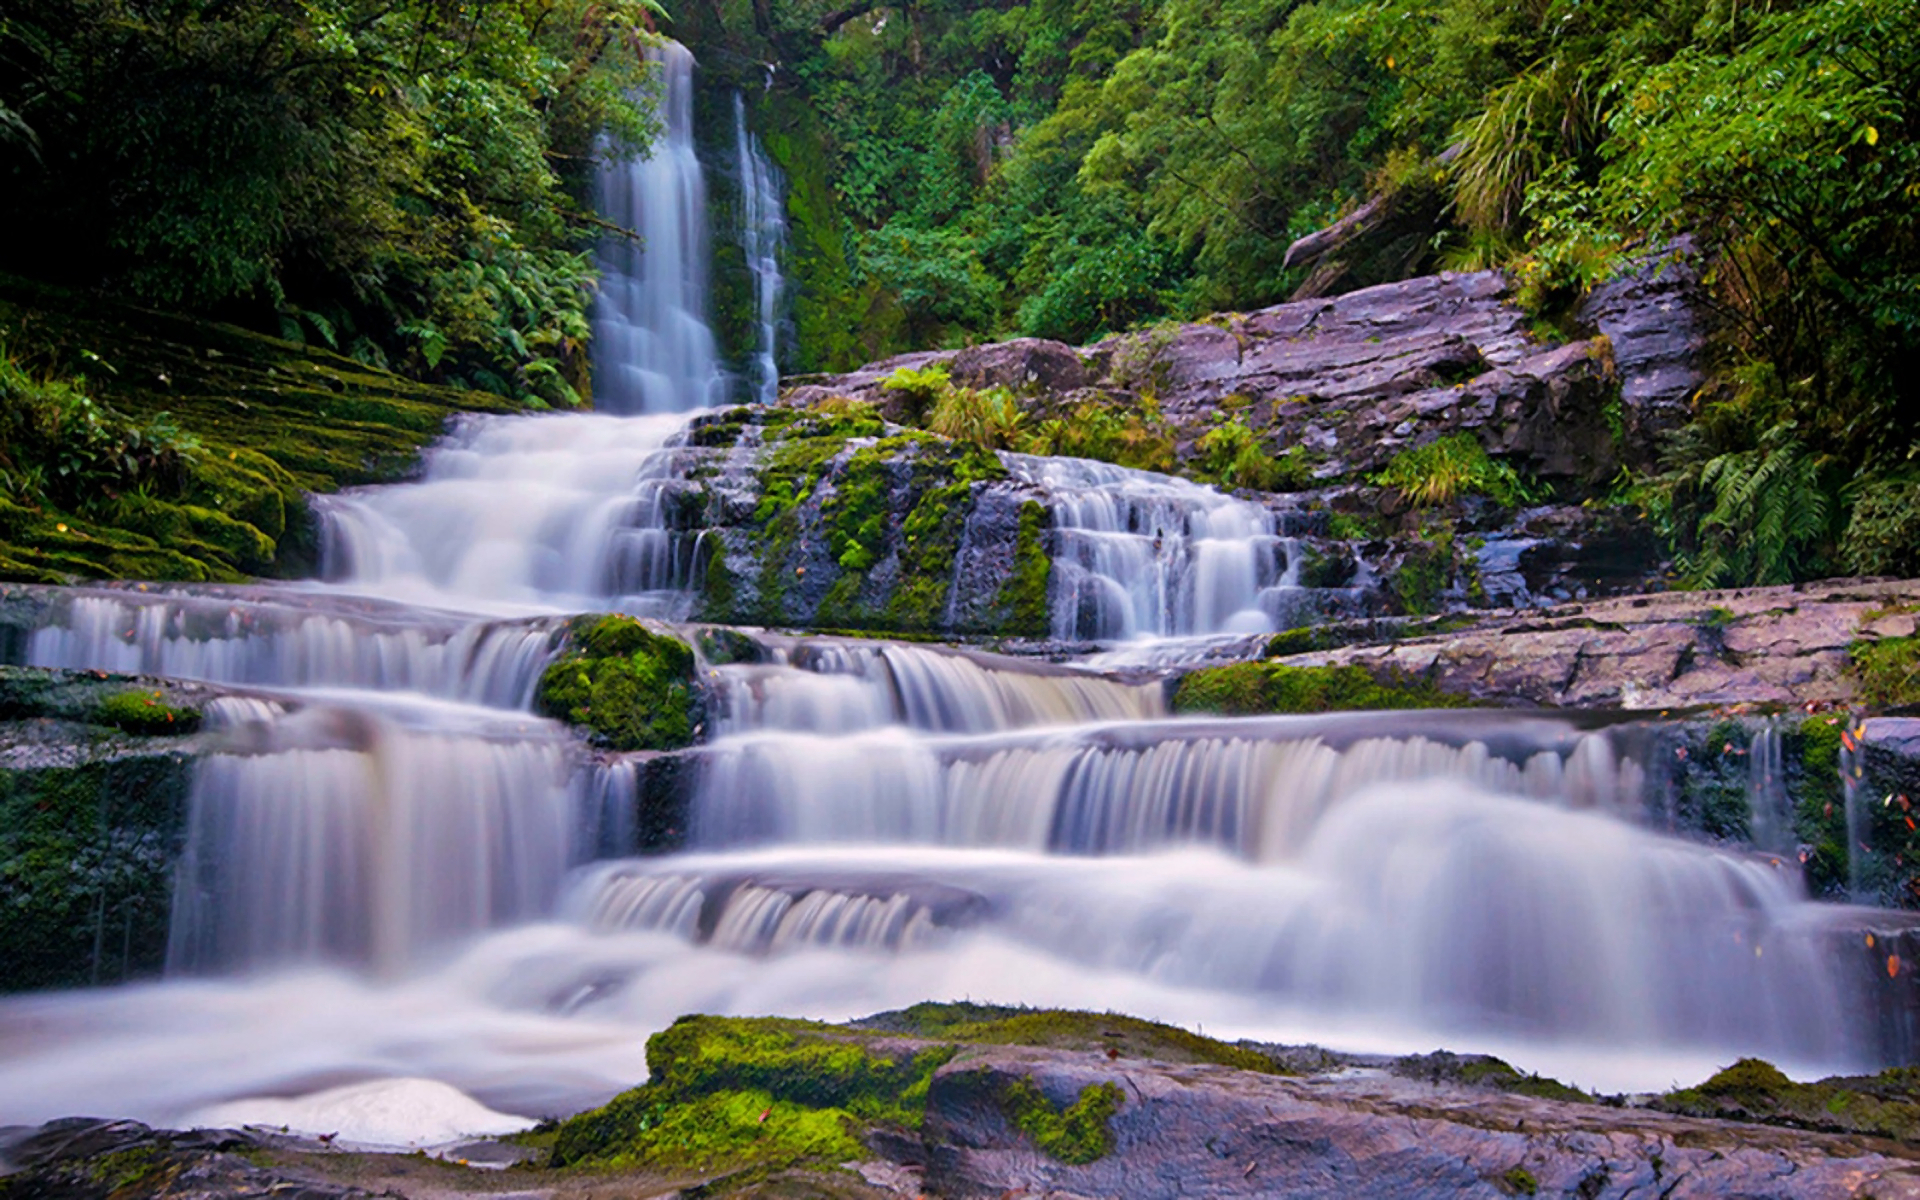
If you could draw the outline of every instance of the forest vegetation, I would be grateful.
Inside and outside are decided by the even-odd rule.
[[[1647,511],[1691,584],[1778,582],[1827,574],[1920,572],[1920,0],[833,0],[512,0],[19,0],[0,21],[0,270],[173,311],[223,319],[438,384],[482,389],[526,405],[575,405],[585,396],[592,242],[610,232],[588,210],[595,153],[634,153],[650,135],[641,45],[664,33],[691,45],[703,66],[703,112],[738,90],[790,182],[797,341],[788,369],[836,370],[893,352],[1025,334],[1081,343],[1112,331],[1445,269],[1504,268],[1546,337],[1563,327],[1583,290],[1631,266],[1684,253],[1697,263],[1715,322],[1710,381],[1656,468],[1621,477],[1614,498]],[[1330,277],[1286,256],[1291,243],[1375,198],[1398,233]],[[117,434],[133,485],[179,474],[169,428],[147,422]],[[7,346],[9,396],[89,371]],[[11,470],[12,501],[37,502]]]

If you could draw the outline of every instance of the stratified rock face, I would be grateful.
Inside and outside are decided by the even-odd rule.
[[[1699,363],[1706,336],[1696,301],[1699,275],[1688,258],[1692,248],[1683,242],[1666,253],[1640,263],[1624,276],[1595,287],[1577,314],[1581,322],[1595,328],[1608,339],[1617,374],[1632,460],[1639,466],[1651,457],[1661,437],[1687,421],[1689,400],[1704,378]]]
[[[927,1191],[953,1199],[1027,1195],[1214,1198],[1286,1195],[1291,1200],[1347,1200],[1358,1195],[1413,1200],[1529,1195],[1604,1200],[1629,1197],[1892,1198],[1920,1196],[1920,1167],[1879,1154],[1865,1141],[1416,1083],[1389,1077],[1287,1079],[1211,1066],[1101,1061],[1094,1056],[1012,1048],[971,1053],[935,1074],[925,1121]],[[1118,1084],[1125,1098],[1110,1121],[1113,1152],[1088,1164],[1070,1165],[1045,1156],[1009,1122],[1003,1097],[1023,1079],[1061,1108],[1094,1086]]]
[[[907,354],[840,376],[807,381],[787,394],[789,403],[809,404],[835,394],[887,404],[896,400],[881,386],[894,370],[947,363],[955,383],[972,387],[1006,386],[1045,410],[1091,398],[1129,406],[1151,396],[1179,433],[1183,455],[1223,410],[1233,409],[1271,452],[1299,447],[1315,460],[1315,477],[1328,479],[1377,470],[1401,449],[1464,430],[1489,450],[1540,476],[1599,482],[1616,470],[1621,453],[1642,458],[1648,448],[1634,441],[1658,433],[1696,342],[1671,331],[1691,325],[1674,314],[1686,297],[1683,277],[1627,281],[1595,299],[1592,321],[1611,337],[1544,346],[1528,335],[1528,317],[1510,301],[1506,279],[1496,271],[1421,277],[1339,295],[1113,337],[1080,351],[1034,338],[943,354]],[[1624,446],[1609,425],[1608,407],[1618,393],[1613,354],[1630,354],[1632,395],[1648,415],[1628,424]]]
[[[1492,615],[1469,628],[1375,645],[1357,645],[1290,656],[1280,661],[1299,666],[1358,665],[1426,678],[1448,691],[1490,702],[1590,708],[1664,709],[1706,704],[1837,704],[1852,701],[1856,685],[1847,672],[1850,645],[1862,637],[1907,637],[1914,632],[1913,606],[1920,604],[1920,582],[1837,581],[1780,587],[1622,597],[1531,612]]]

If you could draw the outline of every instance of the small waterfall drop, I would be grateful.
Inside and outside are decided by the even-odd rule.
[[[1298,588],[1271,510],[1182,479],[1087,460],[1008,454],[1003,456],[1013,476],[1043,489],[1052,512],[1055,544],[1051,604],[1054,636],[1064,640],[1116,641],[1140,637],[1272,632],[1285,594]]]
[[[614,413],[667,413],[707,407],[724,401],[727,389],[709,319],[709,243],[706,184],[693,139],[693,56],[684,46],[670,42],[646,50],[658,77],[659,132],[647,152],[630,160],[605,163],[596,180],[596,208],[608,221],[637,233],[640,241],[603,238],[597,256],[602,284],[592,319],[596,407]]]
[[[733,102],[737,167],[741,197],[739,219],[740,244],[752,282],[756,323],[749,384],[752,400],[769,405],[777,400],[779,387],[779,332],[784,289],[781,261],[788,245],[784,179],[747,126],[744,98],[735,92]]]

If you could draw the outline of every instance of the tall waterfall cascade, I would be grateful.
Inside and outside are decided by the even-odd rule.
[[[739,215],[739,240],[752,285],[755,341],[750,351],[748,387],[752,399],[760,403],[772,403],[778,398],[780,334],[785,287],[781,264],[787,249],[785,180],[747,124],[744,98],[735,92],[733,102],[736,167],[740,192]]]
[[[1794,864],[1778,732],[1752,746],[1754,852],[1669,837],[1649,817],[1650,760],[1631,731],[1550,712],[1452,711],[1243,718],[1176,717],[1146,652],[1124,670],[877,639],[737,631],[730,654],[700,663],[707,740],[675,755],[608,753],[533,710],[571,614],[617,610],[673,623],[690,619],[706,535],[676,517],[692,468],[680,413],[717,402],[727,387],[706,320],[706,198],[692,137],[692,58],[673,45],[657,50],[663,134],[651,154],[602,173],[602,212],[644,239],[603,247],[606,282],[595,314],[600,413],[468,419],[434,446],[417,480],[322,499],[326,580],[293,585],[104,587],[61,591],[13,653],[29,665],[171,676],[220,686],[200,740],[173,899],[168,979],[139,986],[0,1000],[0,1126],[88,1112],[173,1124],[261,1122],[324,1134],[300,1105],[339,1086],[453,1088],[507,1121],[581,1110],[645,1078],[644,1038],[689,1011],[845,1019],[935,998],[1120,1010],[1223,1034],[1387,1052],[1478,1050],[1599,1090],[1663,1088],[1751,1053],[1803,1072],[1868,1069],[1887,1060],[1867,983],[1836,967],[1850,910],[1808,902]],[[1010,475],[1051,507],[1053,635],[1061,641],[1160,645],[1173,638],[1257,636],[1289,624],[1303,561],[1285,512],[1180,480],[1080,460],[1005,455]],[[734,129],[761,338],[755,393],[777,384],[782,187],[735,104]],[[399,1100],[387,1145],[417,1137]]]
[[[728,388],[710,321],[710,238],[706,179],[694,145],[694,58],[684,47],[670,41],[646,52],[657,77],[658,136],[644,154],[603,164],[596,181],[595,205],[606,221],[636,233],[639,242],[615,236],[603,239],[596,256],[602,282],[592,318],[595,402],[601,412],[670,414],[724,402]]]

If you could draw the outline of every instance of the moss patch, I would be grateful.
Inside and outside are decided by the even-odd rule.
[[[1177,1027],[1118,1014],[929,1002],[855,1023],[862,1027],[933,1039],[950,1039],[972,1044],[1021,1045],[1066,1050],[1110,1052],[1115,1056],[1178,1063],[1212,1064],[1264,1073],[1284,1073],[1269,1056],[1247,1047],[1220,1041]]]
[[[1743,1058],[1695,1088],[1677,1090],[1651,1102],[1655,1109],[1687,1115],[1763,1123],[1825,1132],[1872,1135],[1907,1141],[1920,1137],[1920,1068],[1894,1068],[1873,1076],[1831,1078],[1808,1084],[1795,1083],[1766,1061]]]
[[[537,711],[588,730],[594,743],[619,751],[681,748],[694,742],[700,715],[699,696],[694,685],[694,653],[684,642],[651,631],[630,616],[577,617],[568,627],[566,650],[543,671],[536,697]]]
[[[1051,561],[1045,549],[1045,535],[1051,516],[1043,504],[1029,500],[1021,504],[1015,545],[1013,570],[996,598],[994,610],[1002,632],[1008,636],[1037,638],[1046,636],[1051,630],[1049,600]]]
[[[1469,699],[1444,691],[1427,681],[1396,672],[1378,676],[1360,666],[1293,667],[1272,663],[1243,663],[1192,671],[1181,679],[1171,700],[1174,712],[1243,715],[1461,707],[1472,706]]]
[[[173,873],[183,836],[186,802],[191,780],[191,758],[163,742],[149,747],[104,736],[74,765],[0,770],[0,946],[6,946],[7,969],[0,976],[0,991],[85,986],[157,974],[164,962]]]
[[[786,1165],[806,1161],[837,1162],[861,1155],[855,1133],[867,1121],[916,1128],[920,1122],[933,1072],[952,1057],[955,1047],[869,1045],[827,1026],[779,1018],[684,1017],[648,1041],[651,1081],[596,1110],[571,1118],[559,1127],[551,1156],[555,1165],[651,1166],[708,1169],[720,1165]]]
[[[1068,1165],[1082,1165],[1099,1160],[1113,1151],[1113,1138],[1109,1123],[1125,1099],[1118,1085],[1107,1081],[1084,1088],[1073,1103],[1062,1110],[1049,1101],[1029,1079],[1016,1079],[1008,1084],[999,1098],[1011,1124],[1031,1139],[1040,1151]]]

